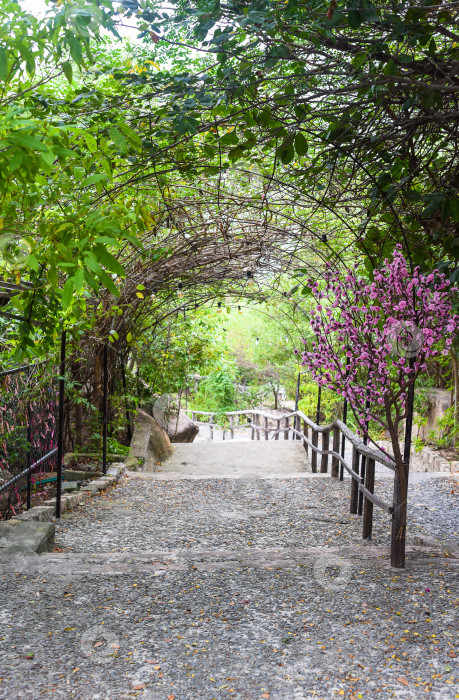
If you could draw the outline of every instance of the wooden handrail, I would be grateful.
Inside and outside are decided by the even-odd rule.
[[[263,426],[254,420],[237,426],[239,428],[252,427],[252,439],[260,439],[260,432],[263,431],[267,440],[269,432],[272,439],[278,439],[280,433],[284,433],[285,440],[292,432],[292,437],[302,441],[305,449],[311,448],[311,465],[313,472],[317,472],[317,455],[322,456],[320,472],[324,473],[328,471],[328,458],[332,456],[332,476],[338,477],[338,464],[349,473],[352,479],[351,500],[351,513],[356,513],[357,495],[359,491],[364,495],[368,502],[377,506],[389,514],[394,513],[394,508],[375,496],[367,486],[375,487],[370,480],[365,487],[362,478],[358,472],[360,457],[364,457],[373,464],[377,462],[388,469],[395,470],[395,462],[391,456],[365,444],[363,440],[352,432],[345,423],[338,419],[327,425],[321,427],[299,410],[286,413],[281,416],[257,409],[224,412],[230,419],[230,424],[232,428],[234,416],[243,415],[263,419]],[[339,431],[350,443],[354,449],[354,455],[352,468],[336,448],[339,444]],[[216,412],[200,411],[193,409],[186,409],[193,414],[193,418],[197,415],[215,416]],[[366,532],[371,532],[372,512],[369,507],[365,525]],[[333,432],[333,449],[329,449],[329,432]],[[322,445],[319,449],[317,442],[318,434],[322,434],[323,439]],[[276,421],[277,429],[268,427],[268,420]],[[303,420],[303,431],[297,430]],[[290,426],[290,418],[294,418],[293,425]],[[309,439],[309,427],[313,433]],[[280,427],[283,420],[284,426]],[[234,434],[232,429],[229,434]]]
[[[284,420],[296,416],[303,420],[312,430],[318,433],[330,433],[336,426],[350,443],[355,446],[359,453],[371,459],[394,471],[395,467],[395,463],[388,454],[364,444],[363,440],[352,432],[342,421],[338,419],[327,425],[323,426],[319,426],[301,411],[294,411],[280,416],[254,409],[248,409],[244,411],[235,411],[225,412],[226,416],[245,415],[256,415],[271,420],[276,421],[280,419]],[[208,415],[215,416],[216,412],[198,411],[193,409],[187,409],[188,411],[198,415]],[[305,438],[304,433],[298,431],[294,428],[290,426],[289,430]],[[287,429],[285,427],[275,432],[283,432]],[[264,430],[264,426],[252,426]],[[267,428],[273,434],[274,428]]]

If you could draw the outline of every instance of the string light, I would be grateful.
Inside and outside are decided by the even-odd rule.
[[[259,342],[259,337],[256,337],[256,343],[258,346]]]
[[[324,243],[327,243],[327,235],[325,234],[324,233],[321,237],[321,241]]]
[[[251,270],[247,270],[246,274],[248,282],[247,281],[247,286],[253,286],[254,284],[252,272]]]
[[[218,302],[217,307],[218,307],[217,309],[217,313],[221,313],[221,302]]]
[[[178,296],[179,298],[183,298],[184,295],[183,290],[183,286],[181,282],[179,282],[178,285]]]
[[[238,311],[241,315],[242,312],[241,307],[242,306],[238,305]]]

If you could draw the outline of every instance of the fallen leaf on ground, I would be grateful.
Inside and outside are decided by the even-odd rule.
[[[406,678],[402,677],[398,677],[397,680],[400,683],[406,686],[410,685],[409,684],[408,680]]]

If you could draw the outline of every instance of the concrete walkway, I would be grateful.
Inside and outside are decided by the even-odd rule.
[[[166,479],[173,475],[193,477],[245,478],[274,476],[278,475],[310,473],[309,463],[302,443],[297,441],[269,441],[220,441],[206,442],[202,441],[189,444],[174,444],[174,454],[161,465],[159,473],[163,473]]]
[[[376,512],[373,542],[361,544],[361,518],[349,515],[349,483],[309,474],[301,444],[259,443],[180,445],[162,472],[130,474],[123,482],[63,517],[57,528],[57,552],[30,558],[20,554],[1,565],[0,699],[72,698],[98,700],[146,699],[151,700],[286,700],[350,698],[426,698],[449,699],[459,696],[459,596],[458,579],[459,559],[452,556],[458,543],[457,482],[446,476],[410,486],[410,542],[406,571],[391,571],[388,558],[390,523],[385,513]],[[377,477],[376,493],[390,499],[391,481]],[[428,547],[418,545],[427,534],[434,538]]]

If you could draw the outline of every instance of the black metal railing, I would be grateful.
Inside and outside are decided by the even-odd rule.
[[[0,373],[0,518],[7,519],[24,507],[24,499],[21,492],[26,489],[25,508],[31,508],[31,494],[35,475],[43,470],[54,471],[57,467],[56,461],[58,449],[57,383],[52,376],[48,381],[43,381],[43,365],[38,363],[14,368]]]

